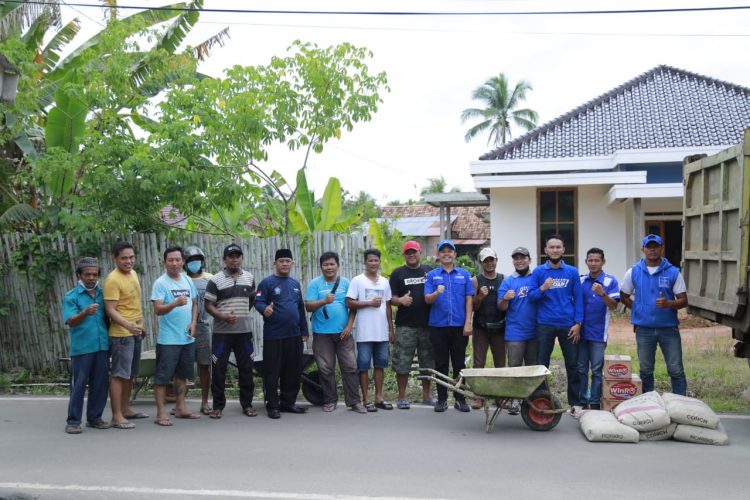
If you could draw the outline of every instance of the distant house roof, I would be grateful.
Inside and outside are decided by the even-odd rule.
[[[451,207],[452,235],[455,239],[476,240],[485,241],[490,238],[489,207]],[[399,228],[402,233],[407,236],[439,236],[439,208],[428,205],[405,205],[401,206],[381,206],[383,218],[390,219],[397,219],[401,221],[406,221],[410,224],[414,224],[417,230],[417,224],[427,224],[429,220],[434,226],[426,229],[430,231],[435,230],[433,234],[419,234],[407,232]]]
[[[185,228],[187,224],[187,216],[183,215],[177,209],[170,205],[168,205],[160,210],[160,217],[167,225],[180,228]]]
[[[743,129],[750,125],[750,88],[744,87],[661,64],[647,72],[504,145],[480,157],[479,160],[505,160],[600,156],[613,155],[617,150],[668,148],[678,148],[694,146],[722,146],[741,142]]]

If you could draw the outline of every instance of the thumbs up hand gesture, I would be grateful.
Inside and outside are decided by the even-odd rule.
[[[411,293],[409,290],[406,294],[401,297],[400,301],[400,305],[405,307],[409,307],[411,306],[413,302],[413,298],[411,297]]]
[[[270,303],[264,310],[263,314],[266,318],[270,317],[273,313],[273,303]]]
[[[671,307],[670,302],[670,301],[666,299],[663,292],[660,292],[659,296],[656,301],[656,306],[659,308],[667,308]]]

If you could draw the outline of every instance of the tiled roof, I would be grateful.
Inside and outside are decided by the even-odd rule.
[[[489,212],[489,207],[451,207],[451,218],[456,217],[451,228],[452,236],[457,239],[479,239],[486,240],[490,238]],[[391,219],[396,218],[416,217],[439,216],[439,208],[429,205],[405,205],[401,206],[385,206],[381,207],[383,217]]]
[[[480,157],[479,160],[502,160],[602,156],[609,156],[618,150],[730,145],[741,141],[743,129],[750,125],[750,88],[740,86],[668,66],[661,65],[504,145]]]

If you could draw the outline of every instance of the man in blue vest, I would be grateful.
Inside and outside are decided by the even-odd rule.
[[[663,241],[659,235],[649,234],[642,241],[642,251],[644,258],[625,273],[620,289],[621,302],[632,309],[631,321],[634,325],[643,391],[648,392],[654,390],[654,369],[656,348],[658,343],[664,356],[670,378],[673,394],[686,395],[687,385],[683,367],[681,341],[677,311],[687,306],[687,298],[685,281],[678,268],[674,266],[663,257]]]

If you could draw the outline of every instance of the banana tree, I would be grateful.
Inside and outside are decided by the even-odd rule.
[[[363,213],[359,211],[344,212],[342,201],[343,196],[339,179],[331,177],[326,186],[323,197],[318,205],[315,201],[314,192],[309,189],[304,167],[297,172],[297,184],[288,216],[291,224],[291,232],[299,234],[309,235],[316,231],[347,231],[361,221]]]

